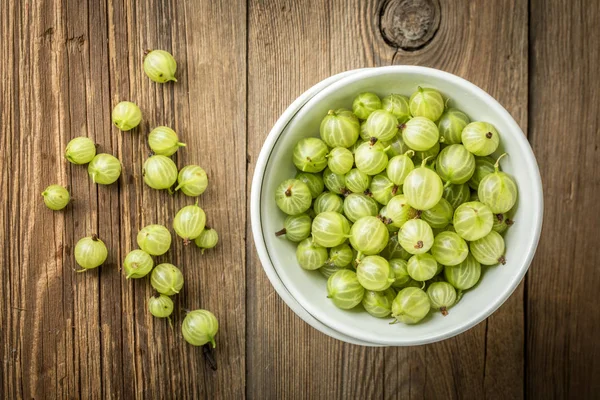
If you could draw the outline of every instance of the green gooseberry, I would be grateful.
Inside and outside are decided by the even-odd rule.
[[[437,262],[443,265],[450,265],[448,266],[456,265],[464,261],[469,252],[468,246],[464,239],[460,237],[457,233],[446,231],[440,233],[435,237],[431,252]]]
[[[147,226],[140,230],[137,236],[137,242],[139,247],[148,254],[155,256],[163,255],[170,249],[171,241],[172,241],[171,234],[167,228],[162,225],[153,224]]]
[[[361,171],[356,168],[352,168],[345,176],[345,185],[346,189],[353,193],[364,193],[369,187],[371,183],[371,177],[367,174]]]
[[[340,175],[344,175],[349,172],[352,168],[354,163],[354,157],[351,151],[346,148],[342,147],[336,147],[331,150],[327,156],[328,160],[328,166],[331,171],[336,174]]]
[[[395,290],[389,288],[384,291],[376,291],[366,290],[363,297],[362,304],[366,311],[371,315],[378,318],[384,318],[390,315],[392,303],[396,296]]]
[[[455,288],[459,290],[466,290],[471,288],[479,281],[481,274],[481,264],[470,254],[468,254],[464,261],[457,265],[453,266],[444,266],[444,276],[448,283],[450,283]]]
[[[180,170],[177,176],[177,185],[174,191],[181,190],[186,196],[197,197],[204,193],[208,185],[208,178],[204,169],[197,165],[187,165]]]
[[[399,258],[393,258],[389,260],[390,266],[394,275],[394,281],[391,286],[394,288],[401,288],[411,280],[411,278],[408,272],[408,264],[406,260]]]
[[[340,196],[334,193],[330,192],[323,192],[315,199],[313,205],[314,211],[317,215],[324,212],[331,211],[339,213],[343,213],[343,206],[344,202]]]
[[[327,287],[328,297],[338,308],[347,310],[351,309],[360,304],[364,296],[365,289],[361,285],[358,280],[357,275],[355,272],[349,269],[343,269],[336,272],[329,277],[327,283]]]
[[[330,110],[320,124],[320,135],[324,142],[330,147],[342,147],[349,148],[356,142],[359,136],[360,128],[360,123],[358,119],[351,111],[344,109],[339,109],[337,110]],[[313,173],[318,171],[309,171]]]
[[[367,290],[382,291],[390,287],[395,280],[392,270],[387,260],[380,256],[376,255],[372,255],[363,258],[358,264],[356,268],[356,272],[359,283]]]
[[[438,264],[435,258],[431,254],[427,253],[413,255],[407,262],[407,267],[408,275],[414,280],[423,282],[433,278],[438,271]]]
[[[65,150],[65,158],[70,162],[77,165],[86,164],[90,162],[94,158],[96,154],[96,146],[94,142],[90,139],[82,136],[72,139],[68,144]]]
[[[170,156],[176,153],[179,147],[186,147],[185,143],[180,142],[177,133],[171,128],[164,126],[158,126],[149,133],[148,140],[149,148],[157,155]]]
[[[122,101],[115,106],[112,111],[111,115],[113,124],[122,131],[128,131],[138,126],[141,121],[142,117],[141,111],[137,105],[131,102],[127,101]]]
[[[329,153],[329,149],[323,141],[317,138],[311,137],[301,139],[295,146],[293,152],[293,161],[295,165],[300,171],[314,173],[321,172],[327,165],[327,154]]]
[[[123,262],[123,272],[127,279],[134,278],[136,279],[145,277],[152,269],[154,265],[154,262],[151,256],[146,252],[142,250],[133,250],[127,254]]]
[[[179,293],[183,286],[184,282],[183,274],[181,272],[177,267],[169,263],[163,263],[156,266],[151,273],[151,285],[159,293],[169,296]]]
[[[318,214],[313,221],[311,229],[311,232],[314,242],[319,245],[328,248],[337,246],[345,242],[350,230],[350,225],[346,217],[339,213],[331,211],[327,211]]]
[[[45,205],[50,209],[56,211],[64,209],[70,201],[70,196],[69,192],[65,187],[55,184],[48,186],[41,194],[43,197]]]
[[[312,196],[309,187],[302,181],[295,179],[288,179],[281,183],[277,188],[275,194],[276,205],[285,213],[289,215],[297,215],[305,212],[310,208],[312,201]]]
[[[177,167],[173,161],[168,157],[161,155],[153,155],[146,160],[143,167],[143,178],[145,183],[150,187],[157,190],[165,189],[169,189],[176,183],[178,176],[178,172]]]
[[[152,296],[150,298],[148,302],[148,309],[151,314],[155,317],[160,318],[167,318],[173,313],[174,305],[172,299],[168,296],[161,294],[157,292]]]
[[[437,123],[440,135],[440,141],[446,144],[458,144],[462,142],[461,135],[462,131],[470,122],[469,117],[461,111],[453,108],[450,108],[443,114]]]
[[[173,227],[175,231],[183,240],[185,245],[189,244],[193,240],[200,236],[205,228],[206,220],[205,214],[201,207],[199,207],[197,201],[195,204],[186,206],[180,209],[175,216],[173,220]]]
[[[399,124],[406,122],[410,118],[409,99],[401,95],[397,94],[390,94],[382,99],[382,108],[387,111],[393,114],[396,118]]]
[[[88,165],[88,173],[94,183],[106,185],[114,183],[119,177],[121,173],[121,163],[117,158],[109,154],[102,153],[96,155]]]
[[[418,87],[418,90],[412,94],[409,100],[409,106],[412,117],[424,117],[432,121],[437,121],[441,116],[445,107],[445,102],[440,92],[434,89]]]
[[[312,237],[308,237],[299,243],[296,250],[296,257],[299,264],[303,269],[310,270],[315,270],[323,266],[326,262],[328,258],[328,252],[326,248],[315,243]]]
[[[299,242],[309,237],[311,231],[312,219],[306,214],[305,213],[292,216],[287,216],[284,222],[284,226],[281,230],[276,232],[276,236],[281,236],[285,235],[286,239],[293,242]]]
[[[457,299],[457,295],[456,290],[451,284],[446,282],[441,281],[439,282],[435,282],[430,285],[427,290],[427,294],[429,298],[432,308],[436,310],[440,310],[441,314],[444,316],[448,315],[448,309],[456,303]]]
[[[359,119],[366,120],[372,112],[376,110],[381,109],[382,103],[379,97],[374,93],[368,92],[364,92],[355,97],[352,106],[353,112]]]
[[[203,254],[205,250],[214,248],[218,244],[219,238],[217,231],[214,229],[205,225],[204,229],[198,237],[194,240],[197,247],[202,248],[201,253]]]
[[[200,309],[187,313],[182,324],[182,334],[185,340],[192,345],[197,346],[202,346],[208,343],[210,343],[214,349],[216,346],[215,337],[218,332],[219,326],[217,319],[214,314],[207,310]]]
[[[343,214],[353,223],[365,216],[377,216],[379,211],[379,205],[374,199],[366,195],[358,193],[352,193],[347,196],[343,202]]]
[[[74,254],[76,262],[85,270],[96,268],[104,263],[108,255],[108,252],[106,246],[103,241],[99,239],[97,235],[94,235],[80,239],[77,243],[74,249]]]
[[[389,239],[389,233],[384,223],[376,217],[370,216],[366,216],[357,220],[352,226],[350,230],[350,242],[353,248],[358,251],[358,259],[363,255],[375,255],[381,252],[385,247]]]
[[[478,196],[481,202],[488,206],[494,214],[509,212],[515,204],[518,196],[518,191],[516,183],[511,176],[499,170],[499,163],[505,153],[498,158],[495,164],[495,171],[485,176],[481,181],[478,188]]]
[[[159,83],[165,83],[169,81],[177,82],[175,75],[177,68],[177,64],[175,59],[169,52],[162,50],[152,50],[146,54],[143,63],[143,69],[147,76],[153,81]]]
[[[479,122],[472,122],[463,129],[461,135],[461,139],[463,144],[467,150],[476,156],[487,156],[495,152],[499,145],[500,139],[498,132],[492,124],[485,122],[477,121]]]
[[[392,303],[392,316],[396,321],[408,324],[413,324],[417,323],[427,316],[430,310],[430,301],[425,291],[416,287],[406,287],[398,292],[397,296]]]
[[[324,183],[322,175],[316,173],[298,172],[295,177],[295,179],[299,180],[305,183],[308,187],[310,191],[311,195],[313,199],[317,198],[324,190]]]

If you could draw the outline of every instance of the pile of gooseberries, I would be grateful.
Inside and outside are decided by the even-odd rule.
[[[127,279],[139,279],[148,277],[154,293],[148,301],[148,310],[154,317],[170,319],[174,309],[172,297],[181,291],[184,283],[183,272],[176,266],[167,262],[155,264],[153,257],[165,255],[171,247],[172,241],[171,233],[165,225],[152,224],[144,227],[137,234],[138,249],[131,250],[123,260],[122,271]],[[184,145],[174,130],[165,126],[158,126],[148,133],[147,143],[152,153],[145,161],[141,169],[144,183],[155,190],[167,190],[172,194],[178,190],[187,196],[198,198],[207,189],[208,179],[205,170],[197,165],[187,165],[179,170],[171,157]],[[121,175],[122,165],[118,158],[110,154],[97,152],[98,145],[90,138],[81,136],[71,140],[65,148],[65,157],[71,164],[87,166],[88,173],[93,183],[103,185],[114,184]],[[177,212],[173,220],[173,229],[183,240],[184,246],[192,242],[203,252],[216,246],[218,242],[218,232],[206,225],[206,215],[197,202],[184,207]],[[182,324],[182,334],[186,341],[195,346],[209,344],[215,347],[215,336],[218,330],[217,318],[210,312],[205,310],[196,310],[187,313]],[[75,260],[81,268],[77,273],[100,267],[108,257],[108,247],[95,233],[78,241],[74,248]],[[162,50],[146,52],[143,64],[144,71],[151,80],[159,83],[176,82],[177,63],[171,54]],[[134,102],[121,101],[113,109],[111,115],[112,124],[121,131],[126,132],[137,128],[142,120],[142,112]],[[64,209],[72,199],[67,187],[54,184],[47,187],[42,194],[46,207],[56,211]]]
[[[481,276],[482,267],[506,264],[504,234],[512,223],[511,217],[517,198],[517,186],[514,178],[501,170],[500,136],[494,125],[484,121],[471,121],[466,112],[447,107],[448,101],[437,89],[419,87],[409,98],[395,93],[382,98],[374,93],[360,93],[351,104],[351,110],[342,108],[329,111],[320,124],[320,136],[301,139],[293,149],[293,162],[298,170],[296,176],[281,183],[275,191],[276,205],[287,215],[282,229],[275,234],[297,244],[296,257],[302,269],[320,272],[327,280],[327,296],[336,307],[347,310],[361,305],[370,314],[379,318],[393,317],[395,323],[416,324],[435,309],[445,316],[467,290],[474,288]]]

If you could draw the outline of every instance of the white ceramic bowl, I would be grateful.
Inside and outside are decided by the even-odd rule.
[[[253,232],[259,256],[267,274],[274,270],[288,292],[312,317],[343,335],[372,344],[405,346],[429,343],[452,337],[472,327],[492,314],[511,294],[524,276],[533,257],[541,230],[543,209],[542,188],[537,163],[524,134],[509,113],[496,101],[484,91],[467,81],[454,75],[434,69],[410,66],[392,66],[359,71],[348,75],[327,86],[304,104],[293,118],[285,125],[277,125],[269,135],[258,159],[252,186],[251,205]],[[352,99],[360,92],[371,91],[383,96],[390,93],[411,94],[418,86],[434,87],[452,100],[452,106],[463,110],[474,120],[483,120],[494,124],[501,136],[501,147],[496,155],[506,151],[510,155],[502,161],[502,169],[516,179],[519,189],[519,198],[514,217],[515,223],[505,235],[507,265],[483,268],[481,280],[476,287],[468,291],[463,298],[446,317],[434,312],[418,325],[389,324],[390,320],[374,318],[359,307],[351,312],[338,309],[326,297],[326,281],[319,272],[302,270],[295,259],[295,245],[275,236],[274,232],[281,228],[285,215],[278,210],[274,200],[275,187],[282,181],[295,175],[295,168],[290,158],[294,145],[301,137],[312,136],[318,137],[320,121],[330,108],[351,107]]]

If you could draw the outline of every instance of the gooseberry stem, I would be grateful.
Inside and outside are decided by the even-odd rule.
[[[372,146],[376,144],[378,140],[379,139],[375,137],[371,137],[369,140],[370,145]]]
[[[448,314],[447,308],[445,307],[440,307],[440,311],[443,316],[447,316]]]
[[[98,241],[99,239],[97,234],[92,234],[91,239],[94,241]]]
[[[495,170],[495,172],[498,172],[499,170],[499,163],[500,161],[503,157],[508,155],[508,153],[504,153],[498,157],[494,166]]]
[[[286,234],[286,229],[284,228],[282,229],[281,230],[276,232],[275,235],[278,237]]]
[[[425,167],[427,163],[427,162],[429,159],[435,157],[433,156],[429,156],[425,158],[424,158],[422,162],[421,167]]]
[[[414,156],[415,152],[412,150],[409,150],[403,154],[411,158]]]
[[[394,185],[391,191],[391,194],[394,196],[396,196],[397,192],[399,188],[397,185]]]
[[[447,181],[444,185],[444,189],[452,185],[452,182],[451,181]]]
[[[185,147],[187,146],[186,143],[179,142],[177,143],[178,147]]]
[[[507,264],[506,263],[506,259],[505,256],[501,256],[500,258],[499,256],[498,262],[503,265]]]

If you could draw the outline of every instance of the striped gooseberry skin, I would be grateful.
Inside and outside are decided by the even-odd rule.
[[[503,237],[497,232],[492,230],[483,238],[473,241],[469,244],[471,253],[478,262],[484,265],[488,265],[505,264],[506,262],[504,255],[505,251],[505,243]]]
[[[443,187],[443,193],[442,197],[446,199],[452,206],[455,211],[461,204],[469,201],[470,197],[470,192],[469,188],[467,184],[460,184],[458,185],[450,184]]]
[[[366,120],[374,111],[382,108],[382,103],[379,97],[375,93],[369,92],[361,93],[354,98],[352,106],[353,113],[361,120]]]
[[[367,127],[366,121],[363,121],[360,126],[360,136],[357,142],[362,141],[362,142],[366,142],[370,141],[370,136],[368,132]]]
[[[171,128],[164,126],[158,126],[151,131],[148,136],[148,144],[152,151],[157,155],[171,156],[181,147],[185,147],[187,144],[179,142],[178,134]]]
[[[90,139],[82,136],[72,139],[68,144],[65,150],[65,157],[71,163],[79,165],[89,163],[93,159],[96,154],[96,146],[94,142]]]
[[[423,151],[415,151],[415,153],[413,157],[412,156],[413,163],[417,164],[418,165],[423,162],[423,160],[429,158],[429,162],[433,162],[437,157],[440,152],[441,147],[439,142],[435,142],[437,143],[431,148],[427,150]]]
[[[387,142],[386,148],[386,152],[388,157],[392,157],[405,154],[411,150],[402,138],[401,132],[399,132],[391,141]]]
[[[431,254],[427,253],[413,255],[408,261],[407,264],[407,269],[409,276],[413,279],[417,281],[423,282],[433,278],[438,271],[438,264],[435,258]]]
[[[461,137],[462,131],[471,121],[467,115],[458,109],[450,108],[443,114],[437,123],[440,136],[440,141],[446,144],[460,144],[462,141]]]
[[[424,117],[415,117],[403,124],[402,137],[407,146],[411,149],[417,151],[425,151],[432,148],[439,140],[439,134],[438,129],[434,122]]]
[[[387,206],[382,206],[377,217],[378,218],[385,224],[390,234],[391,234],[395,233],[399,231],[399,228],[394,225],[393,226],[393,221],[391,217],[389,215]]]
[[[357,275],[355,272],[349,269],[343,269],[336,272],[329,277],[327,283],[327,288],[328,296],[337,307],[341,309],[351,309],[360,304],[364,296],[365,289],[361,285],[358,280]]]
[[[479,239],[487,235],[492,229],[494,217],[489,207],[480,202],[468,202],[459,206],[454,213],[453,221],[453,225],[458,235],[459,235],[466,240],[471,241]]]
[[[348,148],[352,153],[354,155],[356,151],[356,150],[361,144],[365,142],[366,141],[361,138],[359,138],[353,145]]]
[[[385,318],[391,314],[391,305],[396,296],[395,290],[389,288],[384,291],[376,291],[366,290],[362,302],[362,304],[366,311],[371,315],[378,318]]]
[[[325,264],[328,258],[328,252],[326,248],[314,242],[313,238],[309,237],[299,243],[296,250],[296,257],[299,264],[303,269],[310,270],[316,270]]]
[[[411,219],[402,225],[400,232],[398,234],[398,240],[402,247],[410,254],[422,254],[428,252],[433,244],[434,239],[432,229],[425,221],[418,219]]]
[[[365,142],[358,147],[355,154],[355,161],[357,169],[368,175],[376,175],[384,171],[387,166],[388,161],[388,157],[382,144],[378,142],[372,144],[369,142]]]
[[[392,220],[392,225],[400,229],[408,220],[416,217],[417,211],[409,205],[404,195],[400,194],[395,196],[388,202],[387,207],[387,211],[386,216]]]
[[[415,324],[422,320],[430,311],[430,302],[426,292],[419,288],[415,287],[406,287],[398,292],[398,293],[392,304],[392,317],[398,321],[407,324]]]
[[[395,156],[390,159],[386,168],[386,173],[388,177],[394,184],[398,185],[402,185],[406,177],[414,168],[414,164],[410,157],[415,154],[413,151],[409,151],[402,155]]]
[[[327,156],[329,149],[323,141],[317,138],[310,137],[308,138],[304,138],[297,142],[293,151],[293,160],[294,164],[300,171],[314,173],[321,172],[327,165]]]
[[[424,117],[432,121],[437,121],[441,116],[445,107],[445,102],[440,92],[434,89],[418,87],[418,90],[412,94],[409,100],[409,104],[411,115],[415,117]]]
[[[301,172],[301,171],[296,174],[295,179],[299,180],[305,183],[308,187],[311,193],[312,199],[316,198],[323,192],[324,188],[324,183],[323,178],[321,174],[313,173]]]
[[[407,265],[407,261],[403,259],[399,258],[393,258],[388,261],[392,270],[394,274],[394,281],[391,286],[395,288],[400,288],[411,280],[410,276],[408,273]]]
[[[360,125],[358,118],[350,111],[345,109],[340,109],[336,110],[330,110],[320,124],[320,135],[324,142],[330,147],[343,147],[347,148],[353,145],[359,137]]]
[[[354,258],[354,253],[351,247],[346,243],[342,244],[329,249],[329,259],[326,261],[338,267],[345,267],[349,266],[352,262]]]
[[[212,348],[217,347],[214,339],[218,331],[219,327],[217,319],[210,311],[204,310],[195,310],[190,312],[186,315],[182,324],[182,335],[187,342],[195,346],[201,346],[211,342]]]
[[[96,268],[103,264],[105,262],[108,255],[108,251],[106,246],[103,241],[94,234],[94,235],[80,239],[76,244],[74,250],[74,256],[77,263],[79,265],[85,270]]]
[[[138,126],[141,121],[142,117],[142,113],[138,106],[134,103],[127,101],[122,101],[115,106],[112,111],[111,116],[113,124],[122,131],[128,131]]]
[[[495,171],[494,167],[495,161],[492,157],[487,156],[485,157],[475,157],[475,169],[473,175],[468,182],[469,187],[474,190],[477,190],[482,179]]]
[[[399,124],[406,122],[410,117],[409,100],[407,97],[397,94],[390,94],[382,99],[382,108],[387,111],[393,114],[396,118]]]
[[[144,251],[151,255],[157,256],[165,254],[169,250],[172,239],[171,234],[165,226],[156,224],[146,226],[140,230],[137,236],[137,242],[139,247]]]
[[[466,290],[471,288],[479,281],[481,274],[481,264],[470,254],[468,254],[464,261],[457,265],[453,266],[444,266],[444,276],[448,283],[450,283],[455,288],[459,290]]]
[[[338,271],[345,269],[351,269],[350,265],[343,267],[336,266],[335,264],[328,262],[327,262],[317,270],[326,278],[328,278],[332,275]]]
[[[314,211],[317,215],[324,212],[331,211],[341,213],[343,212],[343,205],[344,201],[337,194],[330,192],[323,192],[314,200],[313,207]]]
[[[208,178],[204,169],[197,165],[187,165],[179,171],[177,179],[178,184],[175,189],[175,191],[180,190],[186,195],[192,197],[200,196],[205,191],[208,186]]]
[[[330,170],[336,174],[344,175],[349,172],[352,168],[354,163],[354,157],[351,151],[346,148],[342,147],[336,147],[331,150],[327,157],[328,159],[328,166]]]
[[[410,172],[404,181],[403,188],[403,192],[409,205],[414,208],[420,210],[427,210],[433,207],[439,202],[442,197],[444,187],[440,178],[433,170],[421,165]]]
[[[364,255],[375,255],[381,252],[385,247],[389,239],[389,234],[385,224],[376,217],[367,216],[359,219],[352,225],[350,232],[350,242],[353,248]]]
[[[353,223],[359,219],[366,216],[377,216],[379,212],[379,205],[376,200],[366,195],[358,193],[352,193],[345,198],[343,202],[343,213]]]
[[[158,265],[152,270],[151,277],[151,286],[158,292],[165,295],[170,296],[177,294],[183,286],[184,282],[184,277],[180,270],[172,264],[168,263],[163,263]]]
[[[184,240],[184,244],[188,244],[192,240],[200,236],[205,227],[206,221],[206,216],[202,208],[198,206],[197,201],[195,204],[186,206],[180,209],[176,214],[173,220],[173,227],[176,233]]]
[[[335,173],[328,168],[326,168],[323,173],[323,179],[325,187],[330,191],[337,194],[342,194],[346,192],[346,186],[345,175]]]
[[[177,82],[175,75],[177,68],[177,64],[175,59],[169,52],[162,50],[151,50],[145,56],[143,63],[143,67],[145,74],[153,81],[159,83],[165,83],[169,81]]]
[[[148,302],[148,309],[151,314],[155,317],[160,318],[166,318],[170,316],[173,312],[174,306],[172,299],[168,296],[162,294],[156,293],[155,295],[151,296]]]
[[[176,183],[178,176],[178,172],[177,167],[171,159],[162,155],[155,155],[148,158],[145,162],[143,168],[143,175],[145,183],[152,188],[157,190],[168,189]]]
[[[388,242],[385,248],[381,251],[379,255],[389,260],[393,259],[397,259],[408,260],[412,255],[406,251],[400,244],[398,240],[398,234],[392,234],[389,238]]]
[[[396,117],[390,112],[383,110],[376,110],[370,114],[365,123],[366,132],[369,136],[369,138],[374,138],[386,142],[394,139],[398,132],[398,122]]]
[[[432,228],[436,229],[440,229],[444,228],[452,221],[454,210],[449,202],[445,199],[441,198],[439,202],[433,207],[428,210],[422,211],[421,215],[421,219],[428,223]]]
[[[219,241],[219,237],[218,233],[215,229],[205,226],[205,229],[201,233],[194,241],[195,245],[201,249],[201,254],[204,254],[204,250],[215,248]]]
[[[347,219],[341,214],[336,212],[328,211],[317,215],[313,221],[311,231],[314,242],[319,245],[328,248],[337,246],[343,243],[346,239],[350,231],[350,225]]]
[[[362,193],[370,187],[371,181],[371,176],[361,171],[356,168],[354,168],[345,175],[345,181],[346,189],[353,193]]]
[[[453,144],[442,149],[437,158],[435,168],[441,179],[445,182],[449,182],[453,184],[462,184],[467,182],[472,176],[475,170],[475,158],[463,145],[457,144]]]
[[[489,206],[493,213],[504,213],[510,211],[516,202],[518,193],[517,185],[511,176],[503,172],[499,171],[499,162],[502,156],[496,161],[494,172],[484,177],[481,181],[478,188],[478,196],[481,202]]]
[[[451,266],[459,264],[465,260],[469,252],[468,246],[464,239],[460,237],[457,233],[447,231],[439,233],[434,239],[434,242],[431,249],[431,253],[437,262],[443,265],[447,265]]]
[[[277,206],[285,213],[289,215],[297,215],[305,212],[311,207],[312,197],[309,187],[303,182],[296,179],[288,179],[281,183],[277,188],[275,192],[275,198]]]
[[[367,290],[382,291],[390,287],[394,280],[393,272],[387,260],[380,256],[376,255],[372,255],[362,258],[356,268],[356,272],[359,283]]]
[[[70,195],[68,190],[64,187],[60,185],[54,184],[48,186],[41,194],[43,197],[45,205],[50,209],[56,211],[63,209],[69,204],[70,200]]]
[[[104,153],[100,153],[93,158],[88,165],[88,173],[94,183],[105,185],[113,184],[120,176],[122,167],[120,161],[115,157],[109,154]]]
[[[452,285],[447,282],[435,282],[428,286],[427,293],[430,300],[431,308],[438,310],[445,316],[448,314],[448,309],[456,303],[457,297],[456,289]]]
[[[464,128],[461,134],[461,139],[463,144],[467,150],[477,156],[487,156],[495,152],[499,145],[500,138],[498,132],[492,124],[485,122],[477,121],[479,122],[472,122]]]
[[[154,266],[154,262],[151,256],[146,252],[142,250],[137,249],[128,253],[125,258],[123,262],[123,266],[122,270],[127,279],[133,278],[136,279],[142,278],[149,274]]]
[[[390,199],[395,196],[399,189],[385,174],[379,174],[372,177],[371,183],[369,187],[369,191],[371,192],[373,198],[378,202],[383,205],[387,205]]]
[[[299,242],[307,238],[310,234],[311,230],[312,220],[307,214],[302,213],[294,216],[287,216],[284,222],[284,228],[276,233],[277,236],[285,235],[286,239],[293,242]]]
[[[492,227],[492,231],[493,230],[501,234],[503,234],[512,224],[513,226],[514,221],[509,218],[508,217],[506,213],[499,213],[494,215],[494,222]]]

